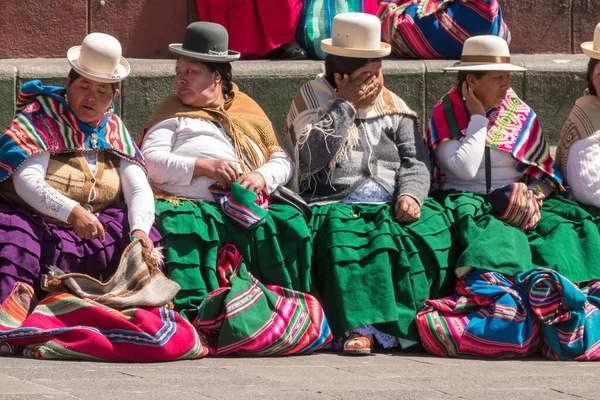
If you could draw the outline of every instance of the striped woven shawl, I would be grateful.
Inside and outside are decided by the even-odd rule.
[[[598,328],[600,321],[600,281],[592,281],[582,289],[553,270],[542,268],[537,268],[520,274],[516,277],[516,283],[527,295],[533,313],[540,322],[544,339],[541,349],[546,357],[556,360],[573,360],[577,361],[596,360],[600,359],[600,332]]]
[[[323,134],[336,134],[332,130],[318,123],[325,113],[324,109],[333,101],[338,98],[336,91],[324,77],[324,74],[320,74],[316,78],[303,85],[293,100],[286,121],[286,137],[283,143],[290,143],[294,148],[293,154],[297,168],[293,181],[305,182],[319,170],[303,168],[298,161],[299,148],[307,139],[311,129],[318,127],[324,128]],[[384,87],[373,107],[358,109],[356,119],[367,120],[387,115],[400,114],[406,115],[417,118],[417,114],[398,96]],[[342,148],[331,160],[330,167],[347,159],[347,154],[358,145],[358,130],[353,123],[352,131],[348,133],[345,143]],[[293,182],[293,186],[299,182]]]
[[[0,306],[0,352],[5,351],[15,352],[21,348],[26,357],[45,359],[73,359],[99,361],[155,362],[200,358],[208,354],[208,348],[204,347],[191,324],[169,308],[169,303],[179,289],[179,285],[165,277],[156,265],[150,265],[143,261],[141,240],[137,240],[126,248],[116,272],[108,281],[102,283],[83,274],[55,275],[53,279],[42,279],[42,288],[52,292],[38,304],[34,296],[33,288],[21,282],[17,283],[12,293]]]
[[[11,176],[25,160],[33,155],[46,152],[52,153],[87,152],[108,151],[122,158],[139,165],[146,170],[141,154],[120,118],[113,113],[113,108],[103,116],[97,126],[93,127],[77,119],[64,98],[64,88],[43,85],[37,80],[23,84],[17,103],[18,114],[0,137],[0,182]]]
[[[590,94],[587,88],[583,96],[577,100],[562,130],[561,136],[559,140],[556,152],[556,160],[560,165],[565,178],[566,176],[567,160],[570,147],[576,141],[594,136],[600,132],[600,101],[598,97]]]
[[[393,50],[399,57],[417,59],[439,59],[444,58],[453,59],[460,58],[464,43],[469,37],[486,34],[502,37],[510,44],[510,33],[502,17],[502,10],[497,0],[379,0],[377,15],[380,19],[382,24],[382,40],[391,44]]]
[[[200,108],[184,105],[177,96],[169,96],[157,107],[139,134],[136,142],[141,146],[146,133],[156,122],[176,117],[200,118],[222,124],[228,134],[233,140],[235,153],[244,173],[254,170],[265,164],[273,153],[281,150],[276,133],[271,122],[260,106],[246,94],[240,91],[235,82],[232,86],[231,97],[219,108],[206,107]],[[258,146],[262,159],[258,153],[248,139]]]
[[[510,89],[501,105],[487,111],[487,117],[489,121],[486,146],[507,152],[518,162],[517,170],[546,183],[556,189],[562,188],[562,174],[551,156],[549,146],[542,133],[536,113]],[[443,181],[443,177],[435,162],[435,148],[445,140],[458,139],[466,135],[466,131],[470,120],[470,115],[456,85],[452,90],[443,97],[434,108],[432,117],[428,125],[425,135],[431,158],[434,178],[439,182]]]

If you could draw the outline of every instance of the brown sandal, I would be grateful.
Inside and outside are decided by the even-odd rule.
[[[364,335],[355,332],[350,335],[344,342],[343,351],[345,354],[354,355],[366,355],[370,354],[374,347],[373,335],[369,334],[368,335]]]
[[[19,350],[18,346],[12,345],[4,342],[0,342],[0,354],[16,354]]]

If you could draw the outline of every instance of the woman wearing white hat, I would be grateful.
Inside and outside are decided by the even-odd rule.
[[[467,229],[458,229],[459,240],[466,250],[458,261],[458,274],[464,274],[470,267],[502,272],[512,275],[531,266],[530,261],[520,262],[521,258],[528,259],[529,249],[523,231],[531,230],[540,219],[539,208],[545,196],[561,188],[561,175],[549,153],[549,147],[544,138],[535,112],[517,96],[510,86],[510,72],[526,71],[523,67],[511,64],[508,46],[505,40],[496,36],[483,35],[466,39],[460,62],[444,70],[458,72],[458,82],[435,106],[425,134],[433,166],[433,176],[438,188],[451,194],[439,200],[448,208],[462,212],[467,208],[456,206],[456,202],[467,201],[463,196],[454,197],[455,190],[481,200],[482,214],[456,215],[456,220],[472,220],[473,224]],[[477,252],[484,249],[474,245],[475,239],[485,248],[502,248],[505,241],[513,246],[514,262],[498,252],[488,252],[486,258]],[[502,222],[494,221],[493,214],[505,223],[522,229],[506,229]]]
[[[542,185],[545,195],[560,186],[560,176],[553,170],[554,162],[547,152],[545,158],[532,159],[527,153],[532,146],[546,145],[534,112],[512,91],[510,83],[510,72],[519,72],[527,69],[510,63],[510,55],[506,41],[496,36],[483,35],[471,38],[466,41],[460,62],[444,70],[458,72],[458,82],[433,110],[433,116],[428,126],[426,136],[434,164],[435,178],[440,182],[443,189],[467,190],[472,192],[486,194],[489,186],[496,188],[519,181],[526,175],[530,177],[529,186]],[[490,148],[490,160],[493,171],[490,182],[486,182],[484,155],[486,148]],[[517,139],[527,139],[526,149],[515,147]],[[521,172],[516,170],[519,164]]]
[[[460,63],[446,70],[459,71],[457,84],[435,107],[425,135],[434,166],[434,177],[442,190],[432,195],[448,211],[448,217],[453,220],[453,234],[458,244],[455,270],[460,279],[456,286],[456,294],[444,299],[430,301],[416,318],[424,347],[435,354],[447,356],[524,356],[537,349],[537,322],[526,322],[532,313],[519,293],[513,306],[507,306],[505,293],[516,293],[512,283],[519,274],[537,268],[553,269],[574,283],[600,279],[600,238],[595,217],[560,195],[544,197],[562,189],[562,174],[552,159],[534,111],[518,97],[510,87],[509,72],[525,70],[511,63],[507,44],[503,39],[493,36],[477,36],[466,40]],[[553,291],[542,294],[533,290],[530,298],[538,300],[561,294]]]
[[[434,261],[424,267],[418,257],[405,257],[418,247],[402,224],[412,223],[410,229],[419,230],[437,220],[437,213],[427,209],[423,219],[421,210],[429,189],[429,166],[427,153],[421,137],[416,113],[407,106],[404,101],[384,86],[381,59],[390,53],[390,45],[380,41],[380,22],[375,16],[361,13],[341,13],[334,17],[332,38],[323,40],[321,46],[326,54],[325,73],[303,86],[293,101],[288,115],[286,144],[298,158],[298,181],[300,193],[313,207],[313,280],[335,336],[344,339],[344,352],[350,354],[369,354],[376,340],[385,347],[408,346],[419,341],[413,320],[421,303],[430,295],[426,269],[440,270]],[[421,248],[428,254],[430,249],[426,245]],[[448,231],[447,223],[441,230]]]
[[[551,222],[559,219],[546,219],[540,209],[543,197],[562,190],[562,173],[552,158],[534,110],[521,100],[510,87],[509,72],[525,70],[510,63],[510,56],[506,42],[496,36],[478,36],[466,40],[461,62],[447,70],[458,71],[458,83],[434,108],[425,134],[434,167],[434,176],[440,188],[446,191],[459,191],[481,200],[483,214],[470,216],[456,215],[455,220],[473,220],[471,229],[459,229],[459,239],[467,250],[460,258],[458,265],[501,272],[512,275],[534,266],[551,267],[575,282],[600,277],[600,268],[595,272],[597,262],[589,258],[563,257],[554,251],[552,246],[573,240],[579,246],[582,242],[575,239],[576,230],[567,229],[568,224],[563,224],[560,229],[553,229],[552,235],[543,234],[544,241],[537,234],[549,228]],[[563,202],[561,196],[544,200],[546,212],[561,213]],[[528,233],[531,244],[527,247],[525,236],[516,229],[507,229],[492,220],[491,215]],[[464,209],[454,204],[462,198],[450,194],[443,199],[445,206],[459,211]],[[500,253],[485,251],[491,248],[506,248],[504,243],[516,243],[513,251]],[[581,240],[597,241],[597,231]],[[475,236],[480,246],[473,245]],[[511,258],[508,254],[518,255]]]
[[[587,86],[583,96],[577,100],[563,128],[557,149],[556,156],[565,176],[566,184],[570,187],[573,197],[582,203],[600,208],[600,162],[598,162],[598,155],[600,151],[600,102],[599,98],[600,90],[600,23],[595,29],[593,42],[588,42],[581,44],[582,51],[590,57],[587,72]]]
[[[0,202],[0,305],[20,282],[33,286],[39,295],[39,278],[46,267],[53,265],[65,272],[75,272],[107,278],[116,270],[122,251],[136,237],[141,239],[148,253],[160,239],[158,232],[152,228],[154,217],[152,192],[145,175],[145,164],[139,151],[120,118],[114,114],[114,102],[119,94],[118,83],[130,73],[129,63],[121,56],[121,46],[113,36],[94,32],[84,39],[82,45],[71,48],[67,55],[71,68],[65,87],[43,86],[39,80],[24,84],[17,103],[19,113],[0,137],[0,195],[4,200]]]

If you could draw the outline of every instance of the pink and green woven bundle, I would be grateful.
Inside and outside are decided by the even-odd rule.
[[[201,358],[209,351],[201,343],[192,325],[173,311],[163,307],[147,308],[131,308],[120,311],[64,292],[59,292],[49,295],[37,305],[33,295],[33,289],[26,284],[18,283],[12,294],[0,307],[0,350],[14,352],[21,350],[26,357],[45,359],[70,359],[98,361],[145,362],[170,361]]]
[[[202,340],[209,347],[211,355],[220,356],[235,354],[266,356],[279,356],[310,353],[323,347],[333,338],[322,308],[316,299],[311,295],[272,285],[263,285],[248,272],[240,254],[233,245],[227,244],[219,250],[218,272],[220,288],[211,292],[198,308],[198,316],[194,323]]]
[[[436,300],[427,300],[424,307],[417,315],[417,325],[423,346],[429,352],[435,355],[445,357],[485,357],[508,358],[523,357],[537,351],[540,339],[540,327],[529,308],[527,299],[513,285],[512,281],[500,273],[475,270],[461,278],[457,283],[456,294]]]
[[[488,194],[487,198],[490,202],[492,206],[492,212],[499,220],[503,221],[507,224],[518,228],[524,231],[528,231],[534,228],[541,218],[539,203],[537,201],[532,191],[528,189],[527,185],[521,182],[517,182],[503,187],[499,190],[495,190]]]

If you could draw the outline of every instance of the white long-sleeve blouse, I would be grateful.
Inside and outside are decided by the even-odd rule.
[[[13,181],[16,193],[30,206],[40,213],[57,219],[66,223],[71,212],[78,203],[59,192],[46,183],[45,178],[51,153],[42,153],[29,157],[13,175]],[[125,160],[120,160],[119,173],[125,201],[128,207],[128,218],[130,226],[130,232],[138,229],[148,234],[154,222],[155,209],[152,191],[145,174],[140,166]],[[97,168],[97,153],[85,153],[84,157],[91,171],[95,175]],[[92,189],[91,197],[95,195]]]
[[[215,181],[205,176],[197,177],[193,176],[196,158],[226,160],[238,162],[232,141],[222,125],[201,118],[177,117],[157,122],[149,129],[144,139],[142,147],[142,153],[148,165],[150,182],[157,188],[174,195],[179,196],[212,201],[213,197],[208,189]],[[266,182],[266,192],[271,193],[280,185],[287,183],[293,174],[292,162],[284,151],[278,151],[273,153],[265,164],[255,170],[263,176]],[[251,142],[258,154],[261,155],[257,145]]]

